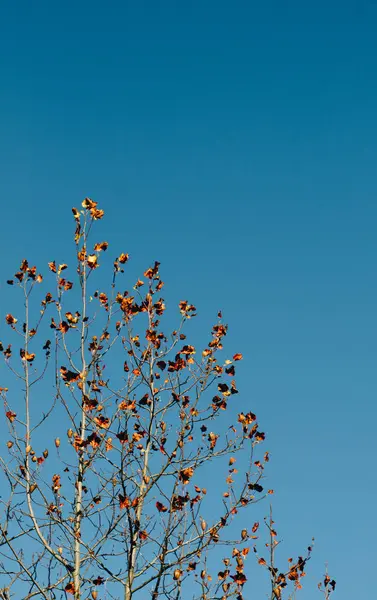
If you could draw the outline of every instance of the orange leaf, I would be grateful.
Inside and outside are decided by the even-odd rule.
[[[118,260],[121,264],[125,264],[129,259],[129,254],[121,253],[119,257],[118,256]]]
[[[10,314],[7,314],[5,319],[6,319],[7,324],[12,325],[14,325],[17,321],[17,319]]]
[[[96,255],[94,253],[93,255],[89,255],[87,258],[87,263],[89,267],[89,268],[94,269],[98,267],[98,259]]]
[[[119,505],[121,509],[128,508],[129,508],[131,504],[129,498],[126,496],[121,495],[123,494],[119,494]]]
[[[6,416],[11,423],[14,421],[17,415],[12,411],[7,411],[6,414]]]
[[[144,541],[148,538],[148,534],[145,530],[141,530],[140,532],[139,530],[139,538],[143,541]]]
[[[98,203],[94,201],[87,197],[82,201],[82,207],[85,209],[91,209],[96,208],[97,204]]]
[[[97,243],[95,244],[94,249],[94,250],[98,252],[99,251],[106,251],[108,247],[108,242],[104,241],[105,242]]]
[[[76,590],[75,591],[75,586],[73,582],[69,582],[65,587],[65,591],[69,594],[74,595]]]
[[[156,507],[159,512],[167,512],[167,510],[168,510],[166,506],[164,506],[161,502],[157,501],[156,503]]]
[[[194,473],[194,471],[193,467],[189,467],[189,468],[184,469],[179,472],[179,479],[184,485],[188,484],[190,480]]]

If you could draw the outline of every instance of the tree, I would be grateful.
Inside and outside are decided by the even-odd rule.
[[[265,438],[252,411],[239,412],[236,423],[229,423],[227,409],[238,393],[235,377],[240,352],[225,360],[220,358],[227,329],[220,313],[204,348],[200,350],[189,343],[185,334],[187,322],[196,316],[196,307],[187,301],[180,301],[177,325],[169,336],[162,331],[165,309],[158,261],[133,286],[131,291],[118,291],[129,255],[123,252],[114,259],[109,290],[97,289],[96,275],[108,242],[92,243],[90,233],[105,213],[88,197],[82,203],[82,210],[72,209],[75,225],[76,273],[67,278],[68,264],[47,263],[55,286],[44,289],[45,281],[39,271],[24,258],[18,271],[7,283],[21,292],[23,305],[5,315],[12,339],[0,345],[12,382],[0,388],[9,434],[1,461],[3,472],[1,507],[1,598],[93,598],[160,598],[241,599],[247,576],[244,565],[251,546],[257,541],[259,524],[242,528],[249,507],[273,492],[263,488],[263,472],[269,456],[258,451]],[[271,599],[280,599],[290,581],[297,590],[310,554],[290,563],[285,573],[275,568],[276,533],[271,515],[267,521],[269,558],[262,558],[253,547],[259,563],[267,567],[271,582]],[[205,482],[210,469],[220,473],[218,489],[207,489]],[[237,537],[232,524],[237,519],[241,524]],[[237,457],[242,456],[242,469],[237,469]]]

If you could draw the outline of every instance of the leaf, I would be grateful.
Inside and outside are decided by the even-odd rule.
[[[179,479],[184,485],[188,484],[190,480],[194,473],[194,471],[193,467],[189,467],[179,471]]]
[[[91,412],[92,411],[98,407],[98,401],[94,398],[89,398],[88,396],[84,395],[83,398],[83,403],[84,407],[87,412]]]
[[[82,202],[82,206],[83,208],[88,210],[96,208],[96,207],[98,203],[92,200],[88,197],[86,197]]]
[[[210,448],[213,449],[215,448],[217,441],[217,440],[219,436],[216,434],[212,432],[211,431],[208,435],[208,440],[210,443]]]
[[[245,415],[243,412],[238,415],[238,422],[245,426],[249,425],[255,421],[256,420],[256,416],[254,413],[250,412]]]
[[[253,490],[259,493],[263,491],[263,487],[260,484],[256,483],[251,483],[249,484],[248,485],[248,489]]]
[[[74,316],[71,312],[67,312],[66,311],[65,316],[69,324],[77,324],[79,320],[80,316],[80,313],[76,312]]]
[[[160,263],[157,261],[156,260],[153,267],[151,267],[144,272],[144,276],[151,280],[158,277],[158,270]]]
[[[231,577],[237,585],[241,585],[243,586],[247,580],[246,576],[242,573],[236,573],[235,575],[231,575]]]
[[[230,574],[230,571],[228,570],[224,570],[226,571],[222,571],[218,572],[218,580],[221,581],[225,580]]]
[[[148,533],[144,530],[140,530],[138,536],[139,534],[139,539],[141,539],[142,541],[146,541],[144,540],[148,539]]]
[[[82,442],[82,446],[86,446],[89,445],[93,448],[98,448],[101,442],[101,438],[98,436],[96,432],[93,432],[87,437],[86,441]]]
[[[229,396],[231,393],[227,384],[223,383],[219,383],[218,386],[218,390],[225,396]]]
[[[128,497],[121,494],[119,494],[119,506],[121,509],[128,508],[131,506],[131,503]]]
[[[226,374],[228,374],[230,376],[235,376],[235,369],[234,365],[231,365],[231,366],[225,369]]]
[[[61,480],[60,475],[56,474],[52,476],[52,491],[55,493],[57,493],[61,487]]]
[[[16,413],[10,410],[6,412],[6,416],[11,423],[13,423],[17,415]]]
[[[190,318],[196,316],[195,314],[189,314],[191,313],[195,313],[196,309],[196,307],[195,306],[190,304],[186,301],[180,301],[179,304],[180,311],[182,315],[186,318]]]
[[[136,408],[136,402],[134,399],[133,401],[129,400],[125,400],[121,402],[118,407],[121,410],[135,410]]]
[[[93,269],[98,268],[98,259],[96,255],[94,254],[90,255],[88,255],[87,259],[87,263],[89,267],[89,268]]]
[[[188,355],[191,355],[196,353],[195,347],[191,345],[184,345],[180,353]]]
[[[110,419],[102,415],[98,415],[100,416],[94,418],[94,422],[101,428],[109,428],[110,424]]]
[[[94,220],[101,220],[104,215],[104,210],[100,209],[92,208],[90,211],[91,216],[93,219]]]
[[[233,360],[236,361],[238,361],[243,359],[243,355],[241,353],[237,353],[233,356]]]
[[[63,380],[66,384],[67,385],[80,379],[80,373],[76,373],[69,370],[65,367],[63,365],[60,369],[60,373]]]
[[[20,352],[21,359],[28,362],[33,362],[35,358],[35,354],[33,353],[28,353],[23,350],[25,349],[21,349]]]
[[[161,503],[162,502],[157,501],[156,503],[156,507],[159,512],[167,512],[168,508]]]
[[[7,314],[5,318],[7,324],[8,324],[12,326],[16,323],[17,323],[17,319],[11,314]]]
[[[75,586],[73,582],[69,582],[65,587],[64,590],[65,588],[66,593],[73,595],[75,595],[76,589],[75,591]]]
[[[73,283],[64,279],[65,278],[61,278],[60,280],[59,278],[59,286],[62,288],[66,291],[72,289],[73,285]]]
[[[102,251],[106,251],[108,247],[108,242],[104,241],[105,242],[96,243],[94,247],[94,250],[97,252]]]
[[[117,434],[116,435],[116,436],[119,440],[121,444],[123,444],[127,443],[129,439],[126,431],[124,431]]]

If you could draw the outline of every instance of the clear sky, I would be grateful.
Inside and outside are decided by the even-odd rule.
[[[154,258],[161,261],[168,296],[187,298],[201,309],[196,327],[209,328],[219,307],[230,326],[228,347],[245,354],[238,381],[243,406],[256,412],[267,433],[271,460],[268,477],[276,492],[274,503],[279,532],[286,539],[283,557],[299,552],[315,535],[317,543],[302,599],[310,600],[320,597],[314,588],[328,560],[330,573],[338,580],[338,600],[368,598],[376,561],[376,437],[377,283],[376,279],[377,161],[377,2],[364,0],[308,2],[195,0],[189,1],[35,2],[21,1],[0,3],[1,90],[0,183],[2,254],[0,280],[8,278],[24,254],[38,262],[64,258],[70,240],[61,233],[72,226],[70,208],[89,195],[106,211],[101,237],[126,248],[142,271]],[[3,284],[0,308],[5,311]]]

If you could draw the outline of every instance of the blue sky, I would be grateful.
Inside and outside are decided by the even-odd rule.
[[[271,459],[268,479],[276,490],[275,516],[286,545],[283,556],[299,552],[314,534],[317,544],[302,599],[316,599],[315,587],[326,560],[339,585],[338,598],[349,600],[370,594],[370,574],[375,565],[376,505],[376,291],[377,37],[377,4],[370,1],[269,2],[173,1],[31,3],[3,3],[0,9],[1,113],[0,178],[2,241],[1,280],[6,279],[24,254],[37,262],[64,259],[69,244],[70,208],[89,195],[107,212],[101,236],[130,253],[139,272],[154,259],[160,260],[171,299],[188,297],[201,311],[196,327],[207,329],[220,307],[230,326],[228,345],[246,356],[237,382],[246,408],[253,408],[267,433]],[[4,286],[0,308],[5,311]]]

